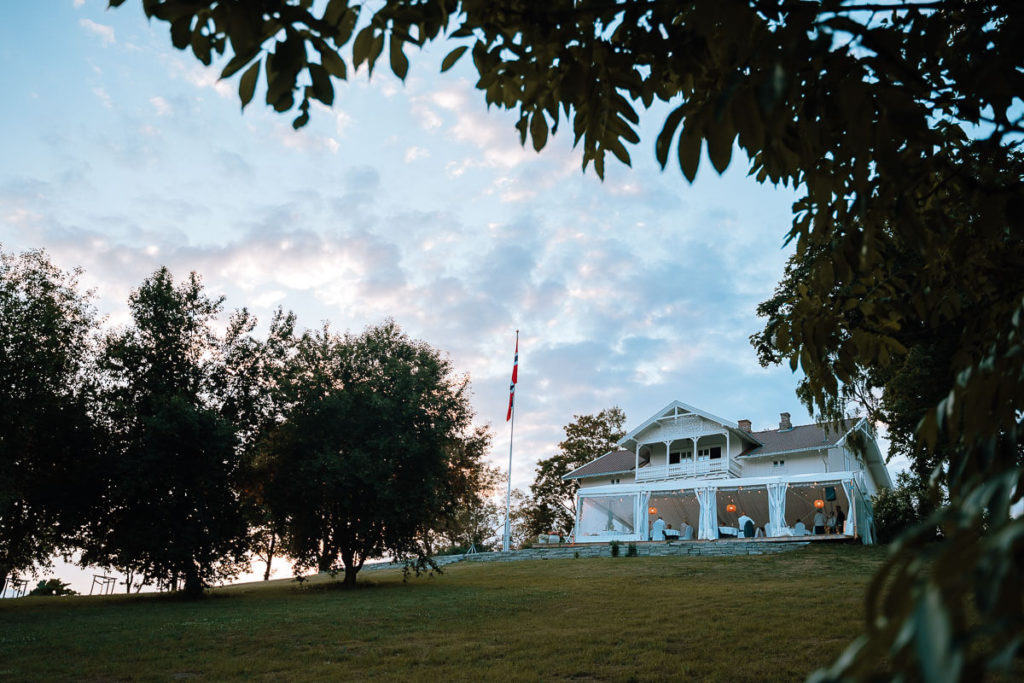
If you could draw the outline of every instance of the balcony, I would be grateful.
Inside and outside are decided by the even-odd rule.
[[[739,467],[732,459],[722,459],[704,460],[695,462],[689,461],[677,464],[641,466],[636,475],[636,481],[649,481],[692,478],[723,478],[740,476]]]

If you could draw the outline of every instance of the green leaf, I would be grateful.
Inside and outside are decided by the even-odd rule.
[[[694,130],[695,126],[692,124],[684,126],[679,138],[677,151],[681,171],[690,183],[694,182],[699,165],[701,148],[703,140],[699,133]]]
[[[312,89],[315,98],[324,104],[329,106],[333,104],[334,91],[328,71],[321,65],[313,63],[308,67],[312,82]]]
[[[259,52],[259,48],[240,54],[236,54],[221,71],[220,78],[229,78],[243,68]]]
[[[445,72],[452,68],[467,50],[469,46],[460,46],[451,51],[444,59],[441,66],[441,73]]]
[[[336,52],[330,49],[329,46],[325,46],[320,52],[322,64],[331,75],[345,81],[347,77],[347,69],[346,64],[342,57]]]
[[[730,162],[735,134],[729,121],[723,121],[712,125],[708,139],[708,155],[713,166],[720,175],[726,170]]]
[[[373,38],[373,27],[367,26],[358,33],[353,43],[353,61],[354,67],[358,69],[360,65],[366,61],[369,56],[370,49]]]
[[[346,10],[348,9],[348,0],[330,0],[323,15],[323,19],[331,26],[336,26]]]
[[[403,45],[403,41],[396,38],[393,33],[389,43],[390,61],[391,69],[395,75],[404,81],[408,72],[409,64],[408,58],[404,54],[402,50]]]
[[[192,16],[188,15],[176,20],[171,24],[170,31],[172,43],[177,49],[184,49],[190,44],[191,30],[191,22]]]
[[[537,112],[532,117],[530,125],[530,131],[533,141],[533,147],[538,153],[545,145],[547,140],[548,130],[547,120],[542,112]]]
[[[256,61],[248,68],[242,76],[239,82],[239,94],[242,110],[252,100],[257,82],[260,68],[260,62]]]
[[[656,157],[663,170],[666,165],[672,140],[684,114],[684,107],[680,106],[674,110],[669,114],[657,139],[655,148],[656,152]]]

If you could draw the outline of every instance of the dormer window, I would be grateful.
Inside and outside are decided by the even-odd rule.
[[[783,468],[785,465],[785,460],[774,460],[776,461],[772,461],[772,466],[777,469],[779,468]]]

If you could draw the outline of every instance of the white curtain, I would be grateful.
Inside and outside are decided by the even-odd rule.
[[[698,539],[717,539],[719,536],[718,529],[716,487],[704,487],[695,490],[700,506],[700,514]]]
[[[640,492],[637,496],[636,521],[634,528],[639,540],[649,540],[650,529],[649,528],[649,516],[648,511],[651,494],[648,490],[648,492]]]
[[[768,494],[769,508],[769,527],[767,530],[769,536],[781,536],[786,535],[786,523],[785,514],[786,494],[788,487],[788,482],[775,482],[766,484]]]
[[[856,518],[857,530],[864,544],[874,544],[875,540],[874,535],[874,525],[873,514],[870,505],[864,497],[859,488],[855,487],[851,487],[856,503]]]

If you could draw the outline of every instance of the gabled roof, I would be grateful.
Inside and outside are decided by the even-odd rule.
[[[827,426],[823,427],[816,424],[797,426],[785,431],[771,430],[755,432],[749,435],[761,444],[747,449],[738,456],[746,459],[833,447],[841,444],[849,434],[863,422],[863,418],[854,418],[841,421],[838,430]],[[566,480],[633,472],[636,460],[635,452],[623,449],[609,452],[563,476]],[[677,405],[689,410],[685,404],[673,402],[641,426],[622,439],[620,444],[630,439]],[[717,418],[692,410],[703,417],[725,424]],[[868,461],[869,468],[876,463]]]
[[[635,438],[640,433],[664,417],[675,408],[679,408],[688,413],[694,414],[721,425],[749,440],[757,441],[756,435],[740,430],[737,423],[716,416],[700,409],[677,400],[674,400],[668,404],[643,423],[628,433],[618,442],[620,446]]]
[[[754,432],[752,436],[763,445],[750,448],[741,453],[739,457],[747,458],[781,454],[790,452],[832,447],[838,445],[861,421],[861,417],[842,421],[838,430],[827,427],[821,427],[816,424],[797,426],[784,431],[774,430]]]
[[[616,450],[608,453],[563,476],[562,479],[572,479],[632,472],[635,464],[636,453],[626,450]]]

